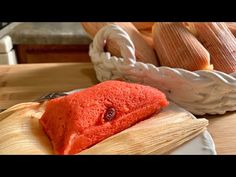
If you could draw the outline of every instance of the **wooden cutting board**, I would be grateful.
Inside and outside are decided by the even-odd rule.
[[[171,103],[168,107],[163,110],[158,114],[147,120],[141,122],[128,129],[117,134],[95,145],[88,149],[81,152],[80,154],[165,154],[170,152],[180,145],[198,135],[205,130],[204,125],[208,124],[207,119],[202,119],[198,120],[193,118],[191,114]],[[14,106],[4,112],[0,113],[0,154],[53,154],[53,150],[49,140],[41,128],[38,120],[44,112],[45,104],[41,104],[34,102],[28,102],[30,103],[25,103]]]

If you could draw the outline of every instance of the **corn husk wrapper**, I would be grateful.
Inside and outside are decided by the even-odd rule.
[[[143,36],[135,27],[131,22],[83,22],[81,23],[85,31],[93,38],[100,29],[105,26],[109,24],[115,24],[119,26],[125,31],[126,31],[129,36],[131,39],[135,47],[135,53],[137,61],[140,61],[146,63],[150,63],[155,65],[158,66],[158,60],[154,50],[146,41],[143,37]],[[109,41],[108,39],[106,46],[106,50],[110,52],[113,56],[121,57],[121,53],[116,40],[114,40],[110,39]]]
[[[227,27],[228,27],[232,34],[236,37],[236,22],[226,22]]]
[[[160,22],[154,24],[152,32],[153,36],[154,43],[155,49],[159,59],[161,66],[167,66],[175,68],[181,68],[192,71],[208,69],[213,69],[213,67],[210,63],[210,57],[209,53],[205,48],[189,30],[185,26],[183,23],[171,22],[173,23],[165,22]]]
[[[151,30],[154,23],[155,22],[132,22],[133,25],[139,30]]]
[[[149,46],[154,49],[154,45],[152,35],[152,29],[147,29],[149,30],[140,30],[140,32],[143,37]]]
[[[236,39],[225,23],[207,22],[209,23],[191,23],[190,25],[192,30],[195,34],[197,37],[209,52],[211,57],[211,63],[214,65],[214,69],[217,70],[227,73],[232,73],[236,71]]]

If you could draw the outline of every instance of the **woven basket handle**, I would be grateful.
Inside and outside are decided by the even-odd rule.
[[[95,50],[99,53],[105,52],[104,51],[104,46],[106,45],[106,41],[110,39],[115,40],[117,43],[120,49],[121,55],[124,60],[124,63],[131,64],[129,63],[134,63],[136,60],[135,53],[135,49],[134,45],[129,36],[122,28],[116,25],[110,24],[112,25],[107,25],[98,31],[94,38],[93,42],[93,46]]]

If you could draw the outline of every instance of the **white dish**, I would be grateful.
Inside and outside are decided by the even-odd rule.
[[[205,131],[200,135],[192,140],[181,146],[175,150],[171,153],[169,154],[174,155],[215,155],[217,154],[215,149],[215,145],[213,140],[208,131]]]

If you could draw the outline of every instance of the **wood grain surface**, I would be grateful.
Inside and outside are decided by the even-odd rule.
[[[87,87],[98,83],[91,63],[65,63],[63,64],[56,63],[52,64],[23,64],[11,66],[0,66],[0,108],[7,108],[14,105],[18,103],[31,101],[45,94],[52,92],[69,91],[78,88]]]

